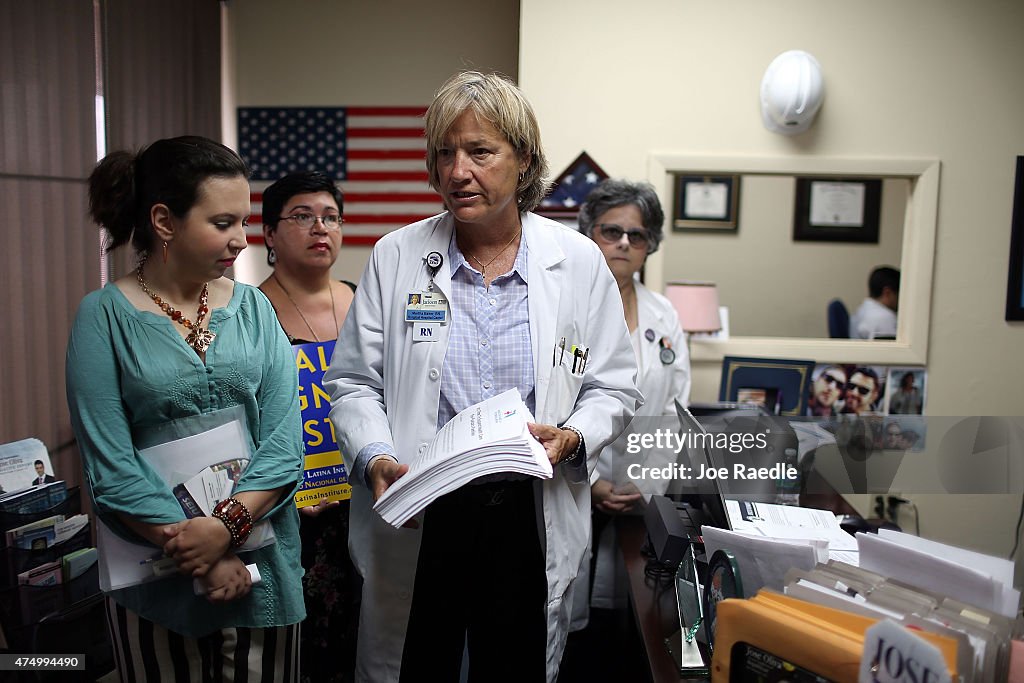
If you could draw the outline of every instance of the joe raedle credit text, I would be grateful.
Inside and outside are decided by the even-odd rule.
[[[713,449],[725,453],[737,454],[753,451],[766,452],[768,447],[767,433],[718,433],[676,432],[667,428],[644,432],[631,433],[627,437],[626,454],[637,455],[651,451],[671,451],[678,455],[685,449],[692,452]],[[661,463],[655,466],[638,462],[627,465],[626,474],[632,479],[725,480],[772,481],[799,480],[799,471],[793,464],[778,462],[757,466],[746,463],[735,463],[716,467],[709,463],[698,462],[692,465],[680,462]]]

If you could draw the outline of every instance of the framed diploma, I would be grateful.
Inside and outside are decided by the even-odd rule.
[[[795,241],[821,241],[879,243],[879,232],[882,179],[860,179],[804,177],[796,179],[794,226],[793,237]]]
[[[740,185],[739,175],[712,176],[685,174],[676,174],[674,181],[674,200],[673,231],[678,232],[696,231],[705,232],[736,232],[738,228],[738,204]]]

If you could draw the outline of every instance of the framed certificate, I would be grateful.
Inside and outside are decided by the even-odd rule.
[[[793,237],[795,241],[823,241],[877,243],[879,238],[882,179],[810,178],[796,178],[795,208]]]
[[[727,232],[736,232],[738,228],[738,203],[740,184],[739,175],[715,176],[684,174],[676,174],[674,184],[674,202],[673,231],[680,232],[694,231]]]

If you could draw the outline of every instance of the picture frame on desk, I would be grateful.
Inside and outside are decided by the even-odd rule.
[[[1016,156],[1016,170],[1014,184],[1014,196],[1012,213],[1010,251],[1005,319],[1007,321],[1017,321],[1024,320],[1024,156]]]
[[[794,241],[816,241],[862,243],[879,243],[882,182],[880,178],[798,177],[796,181],[793,235]]]
[[[741,181],[740,175],[674,174],[673,215],[672,228],[674,232],[697,232],[734,233],[738,232],[739,197]]]
[[[720,386],[719,402],[738,402],[741,389],[747,396],[755,389],[764,389],[766,398],[771,391],[773,406],[767,406],[768,410],[784,416],[802,416],[806,410],[808,389],[815,362],[810,360],[738,357],[728,355],[723,359],[722,376]]]

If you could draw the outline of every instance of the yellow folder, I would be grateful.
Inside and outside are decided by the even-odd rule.
[[[718,603],[712,667],[712,683],[729,682],[734,650],[741,653],[750,647],[771,657],[761,655],[761,659],[777,658],[790,667],[798,667],[838,683],[857,683],[863,649],[864,632],[878,620],[814,604],[770,591],[762,591],[750,599],[728,599]],[[954,640],[933,633],[914,631],[918,635],[939,648],[955,681],[957,645]]]

